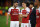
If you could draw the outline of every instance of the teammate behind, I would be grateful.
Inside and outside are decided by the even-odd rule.
[[[8,25],[8,21],[9,15],[9,13],[11,17],[10,26],[11,27],[19,27],[19,19],[20,9],[16,6],[18,6],[18,2],[14,2],[13,6],[10,8],[9,8],[7,16],[7,20],[6,24]]]
[[[36,27],[40,27],[40,3],[38,3],[36,11]]]
[[[21,10],[21,11],[22,20],[21,27],[24,27],[24,24],[25,26],[26,27],[28,26],[26,25],[25,24],[29,23],[29,16],[30,10],[27,6],[25,1],[24,3],[23,1],[22,6],[24,9]]]

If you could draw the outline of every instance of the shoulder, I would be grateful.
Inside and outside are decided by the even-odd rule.
[[[27,7],[26,10],[29,11],[31,10]]]
[[[15,8],[12,7],[11,6],[8,10],[8,11],[12,11],[10,10]]]
[[[28,7],[25,9],[30,10]]]
[[[15,9],[12,7],[8,8],[11,9]]]

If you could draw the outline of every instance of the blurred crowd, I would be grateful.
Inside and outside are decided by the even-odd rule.
[[[7,14],[9,7],[11,7],[12,6],[14,1],[17,1],[18,2],[20,7],[21,7],[20,9],[22,9],[22,6],[21,5],[22,1],[28,2],[27,3],[28,8],[29,6],[30,5],[28,4],[33,3],[34,6],[37,6],[37,4],[40,0],[0,0],[0,15],[7,15]]]

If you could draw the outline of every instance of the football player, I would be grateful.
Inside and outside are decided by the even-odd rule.
[[[40,27],[40,3],[38,3],[36,11],[36,27]]]
[[[21,10],[21,14],[22,20],[21,27],[25,27],[23,26],[28,27],[27,25],[29,25],[26,23],[29,23],[29,16],[30,10],[27,6],[26,2],[24,2],[23,1],[22,6],[24,9]],[[26,25],[25,26],[25,24],[26,24]]]
[[[7,16],[7,20],[6,24],[8,25],[8,21],[9,15],[9,13],[11,17],[10,26],[11,27],[19,27],[19,19],[20,9],[16,6],[18,6],[18,2],[14,2],[12,7],[9,8]]]

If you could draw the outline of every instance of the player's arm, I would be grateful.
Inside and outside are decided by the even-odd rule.
[[[26,17],[30,14],[29,13],[28,11],[25,15],[21,14],[21,17]]]
[[[19,16],[20,16],[20,18],[24,17],[22,15],[22,9]]]
[[[23,17],[27,17],[28,14],[25,15],[21,14],[20,15],[21,19]]]
[[[19,16],[21,19],[23,17],[21,13]]]
[[[27,17],[29,15],[30,11],[30,10],[29,8],[27,12],[24,16],[22,13],[22,17]],[[21,10],[21,12],[22,12],[22,11]]]
[[[6,23],[8,26],[8,21],[11,9],[10,11],[10,7],[7,14],[7,18]]]
[[[19,24],[21,24],[21,19],[20,15],[22,14],[19,14],[19,22],[20,20]]]
[[[7,14],[7,19],[6,24],[8,25],[9,14]]]
[[[21,13],[19,9],[19,22],[20,20],[19,24],[21,24]]]
[[[29,7],[26,14],[27,15],[22,15],[23,17],[27,17],[29,15],[30,11]]]
[[[22,17],[27,17],[28,15],[29,14],[23,15],[22,13]]]

